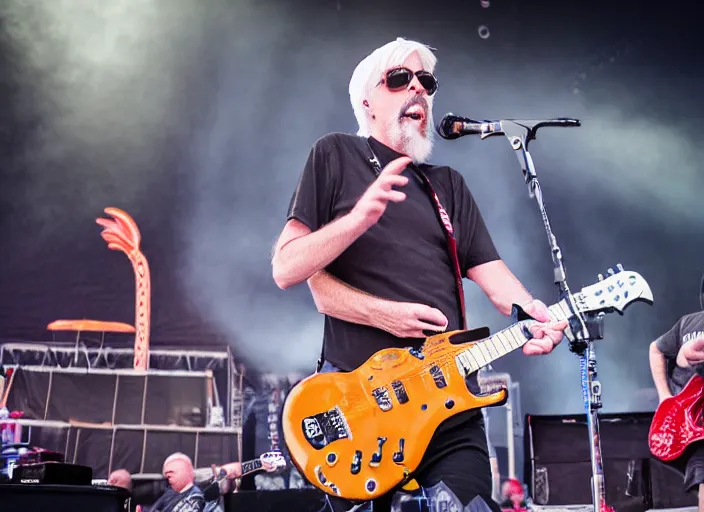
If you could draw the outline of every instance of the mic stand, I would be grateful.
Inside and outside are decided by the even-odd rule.
[[[590,448],[592,471],[592,491],[594,512],[609,512],[614,510],[605,503],[605,485],[599,434],[598,409],[602,407],[601,396],[601,384],[597,381],[596,358],[593,341],[603,338],[603,321],[604,313],[595,314],[582,314],[576,306],[566,280],[566,273],[562,258],[562,252],[552,231],[543,199],[542,191],[528,147],[529,142],[535,138],[537,129],[544,126],[556,126],[561,127],[580,126],[580,121],[571,119],[555,119],[551,120],[506,120],[482,123],[481,139],[496,135],[505,135],[516,154],[529,190],[529,196],[536,199],[543,221],[551,251],[554,268],[554,282],[558,286],[561,298],[566,301],[572,313],[566,333],[570,343],[570,350],[580,356],[582,389],[590,441]]]

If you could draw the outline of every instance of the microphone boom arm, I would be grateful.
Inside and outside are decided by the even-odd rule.
[[[579,120],[564,118],[559,118],[548,120],[505,120],[483,123],[480,135],[482,139],[495,135],[505,135],[514,151],[521,167],[525,182],[528,186],[530,198],[535,198],[539,208],[550,247],[554,269],[554,281],[560,291],[560,295],[566,299],[577,321],[570,329],[575,339],[570,341],[572,350],[577,353],[583,352],[590,337],[586,319],[578,310],[568,286],[562,256],[562,252],[552,231],[551,226],[543,199],[542,191],[528,147],[530,141],[536,138],[537,130],[542,127],[577,127],[582,125]]]
[[[552,231],[543,199],[542,192],[528,147],[529,142],[536,138],[537,130],[542,127],[577,127],[581,125],[579,120],[563,118],[549,120],[511,120],[472,122],[466,134],[479,134],[482,140],[491,136],[505,135],[516,154],[531,198],[535,198],[538,204],[550,247],[554,266],[554,280],[572,313],[570,324],[566,332],[570,341],[570,350],[580,356],[582,389],[590,441],[590,449],[592,472],[591,484],[594,512],[612,512],[613,508],[606,504],[605,484],[599,432],[598,409],[602,407],[601,395],[603,390],[596,378],[596,357],[592,341],[603,338],[603,313],[586,315],[579,312],[566,281],[566,274],[562,259],[562,252]]]
[[[546,120],[511,120],[491,121],[477,122],[481,125],[480,138],[484,139],[491,136],[504,134],[510,139],[516,135],[526,140],[526,148],[530,140],[535,139],[539,128],[546,127],[577,127],[581,126],[580,120],[566,118],[558,118]]]

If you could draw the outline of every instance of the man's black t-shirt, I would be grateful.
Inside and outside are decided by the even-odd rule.
[[[439,309],[448,319],[448,330],[462,328],[454,269],[449,255],[445,231],[438,218],[436,208],[423,183],[413,170],[408,168],[401,173],[409,178],[409,183],[400,189],[407,195],[401,203],[389,203],[379,222],[358,238],[354,243],[326,268],[329,273],[349,285],[373,295],[394,301],[420,303]],[[371,152],[364,137],[335,133],[321,138],[313,147],[289,207],[288,219],[296,219],[315,231],[349,212],[378,175],[369,161]],[[499,258],[478,208],[461,175],[449,167],[418,165],[418,169],[425,173],[451,219],[457,243],[459,260],[463,277],[473,267]],[[398,338],[382,330],[326,316],[324,331],[324,354],[326,360],[346,371],[356,369],[378,350],[391,347],[419,346],[425,339]],[[370,137],[369,142],[382,167],[401,155]]]
[[[351,286],[376,296],[395,301],[421,303],[439,309],[448,318],[448,331],[462,328],[454,267],[449,255],[445,231],[438,218],[435,205],[421,179],[408,167],[402,174],[410,179],[402,189],[407,198],[399,203],[389,202],[379,222],[358,238],[354,243],[326,268],[329,273]],[[288,219],[296,219],[314,231],[350,212],[358,200],[378,176],[369,160],[372,156],[371,146],[382,167],[401,155],[372,138],[367,139],[349,134],[333,133],[319,139],[312,149],[289,206]],[[458,257],[463,277],[474,266],[500,259],[478,208],[461,175],[449,167],[420,165],[415,168],[425,173],[451,219],[458,248]],[[398,338],[382,330],[326,316],[324,331],[324,358],[344,371],[351,371],[362,364],[377,351],[391,347],[420,346],[425,339]],[[472,446],[487,450],[482,415],[475,410],[453,416],[441,425],[427,450],[419,471],[447,453],[461,446]]]
[[[678,394],[695,373],[704,376],[704,365],[700,364],[692,368],[682,368],[676,365],[676,357],[681,347],[685,344],[698,339],[704,338],[704,312],[697,312],[684,316],[666,333],[656,340],[656,344],[659,349],[667,359],[667,372],[668,382],[670,389],[673,394]]]

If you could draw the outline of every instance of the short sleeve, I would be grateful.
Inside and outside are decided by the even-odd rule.
[[[332,220],[333,201],[338,167],[330,138],[322,138],[316,142],[311,150],[289,205],[287,220],[295,219],[303,223],[312,231],[316,231]]]
[[[682,320],[681,318],[672,328],[661,336],[656,341],[656,345],[662,354],[669,358],[676,358],[681,344],[679,343]]]
[[[459,259],[463,277],[472,268],[491,261],[499,260],[500,258],[477,205],[462,175],[456,171],[452,171],[452,180],[454,201],[453,224],[458,247]]]

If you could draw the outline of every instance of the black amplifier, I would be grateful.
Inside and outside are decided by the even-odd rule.
[[[83,485],[90,486],[92,483],[92,468],[80,465],[57,462],[44,462],[42,463],[22,465],[14,467],[11,482],[18,484],[42,484],[65,485]]]

